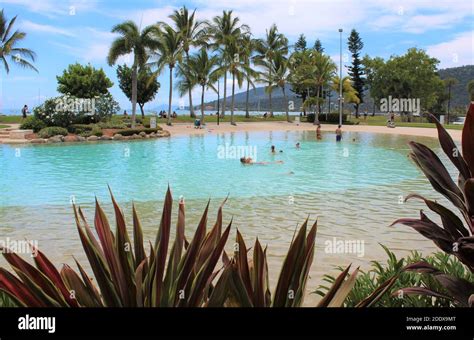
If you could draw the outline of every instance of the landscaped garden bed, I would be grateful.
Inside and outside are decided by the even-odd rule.
[[[171,136],[169,132],[158,127],[154,129],[141,127],[134,129],[109,129],[97,130],[101,133],[93,134],[83,133],[77,134],[68,132],[66,129],[54,127],[49,127],[41,130],[37,133],[30,134],[25,136],[28,141],[35,144],[51,143],[74,142],[88,142],[107,141],[136,140],[158,138]]]
[[[70,116],[68,120],[62,113],[53,112],[44,114],[45,107],[41,107],[36,110],[35,115],[27,118],[21,125],[21,129],[34,131],[32,133],[25,135],[26,140],[35,144],[51,143],[74,142],[86,142],[130,140],[135,140],[166,137],[170,135],[168,131],[164,131],[161,127],[150,128],[150,121],[149,117],[145,118],[137,117],[135,127],[131,129],[132,125],[131,117],[108,114],[101,114],[93,116]],[[50,117],[54,114],[56,118],[54,121]]]

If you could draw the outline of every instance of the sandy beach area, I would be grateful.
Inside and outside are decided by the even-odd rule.
[[[316,128],[313,124],[303,123],[298,124],[294,123],[280,122],[242,122],[235,126],[225,123],[218,125],[215,123],[210,123],[206,124],[205,128],[199,129],[194,128],[193,123],[181,123],[170,126],[163,124],[159,125],[164,129],[167,130],[173,135],[210,134],[211,133],[246,132],[271,131],[302,131],[315,130]],[[390,128],[383,126],[353,125],[344,125],[342,129],[349,132],[362,132],[417,136],[437,138],[437,130],[433,128],[402,127]],[[455,141],[461,141],[462,130],[447,130]],[[321,124],[322,131],[334,131],[337,126],[330,124]]]
[[[240,122],[235,126],[228,123],[222,123],[218,125],[215,123],[208,123],[203,129],[195,129],[192,123],[178,123],[168,126],[165,124],[158,124],[164,129],[169,131],[171,136],[178,135],[197,135],[217,133],[242,132],[275,131],[315,131],[316,127],[312,124],[306,123],[268,122]],[[383,126],[353,125],[344,125],[342,129],[348,132],[361,132],[416,136],[437,138],[437,130],[433,128],[403,127],[390,128]],[[28,140],[11,140],[6,136],[0,136],[0,144],[5,143],[26,143]],[[448,131],[455,141],[461,141],[462,131],[449,129]],[[332,124],[321,124],[322,131],[329,131],[334,132],[337,126]],[[5,124],[11,128],[18,129],[20,124]]]

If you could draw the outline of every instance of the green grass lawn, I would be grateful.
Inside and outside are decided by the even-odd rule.
[[[271,118],[262,118],[262,116],[251,116],[247,118],[243,115],[234,115],[234,121],[238,123],[239,122],[267,122],[282,121],[286,121],[286,116],[282,115],[276,115]],[[195,118],[191,118],[190,116],[179,116],[171,121],[177,123],[185,123],[194,122]],[[205,122],[209,123],[210,122],[217,122],[217,116],[215,115],[211,116],[207,115],[205,117]],[[222,116],[219,120],[220,123],[230,123],[230,115],[228,112],[222,119]],[[168,119],[158,118],[158,123],[166,123]],[[290,118],[294,121],[294,116]],[[197,115],[197,118],[200,118],[200,115]]]
[[[21,123],[23,118],[21,117],[23,116],[20,115],[16,116],[0,116],[0,123],[9,124]]]
[[[286,117],[283,115],[276,115],[272,118],[262,118],[262,116],[252,116],[247,118],[243,115],[235,115],[233,120],[237,123],[242,122],[271,122],[286,121]],[[358,119],[354,117],[350,118],[349,121],[354,124],[359,122],[359,125],[386,126],[387,116],[369,116],[365,119],[362,117]],[[435,124],[426,122],[426,119],[422,119],[418,117],[414,117],[414,122],[402,122],[400,117],[396,117],[395,120],[396,126],[405,127],[435,128]],[[21,124],[22,120],[22,116],[18,115],[19,116],[0,116],[0,124],[12,124],[17,123]],[[171,121],[174,123],[194,123],[194,118],[187,116],[179,116]],[[445,126],[447,129],[462,130],[463,126],[450,124]],[[217,122],[217,116],[205,116],[205,122]],[[225,117],[220,119],[221,123],[230,123],[230,115],[228,112]],[[158,123],[163,124],[167,123],[167,119],[158,118]],[[123,120],[124,116],[118,115],[113,118],[115,120]],[[151,116],[147,115],[144,122],[148,123]],[[137,119],[141,120],[141,115],[137,115]],[[304,117],[302,117],[302,122],[306,121]],[[295,116],[290,116],[293,121]],[[129,115],[127,119],[131,119]],[[1,128],[6,126],[2,125]]]
[[[7,125],[1,125],[0,123],[0,129],[6,128],[10,127]]]
[[[430,128],[436,128],[436,124],[426,122],[426,120],[419,117],[413,117],[414,121],[410,122],[403,122],[400,117],[396,117],[395,122],[396,126],[403,127],[407,127]],[[357,120],[354,116],[349,120],[353,123],[359,123],[359,125],[380,126],[386,126],[387,120],[386,116],[369,116],[365,119],[362,117]],[[463,125],[457,125],[452,124],[448,125],[444,125],[446,129],[462,130]]]

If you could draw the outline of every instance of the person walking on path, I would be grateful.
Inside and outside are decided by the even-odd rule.
[[[28,106],[26,105],[25,104],[21,111],[22,113],[22,117],[25,118],[27,117],[28,111]]]

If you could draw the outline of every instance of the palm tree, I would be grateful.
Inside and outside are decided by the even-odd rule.
[[[113,27],[111,32],[120,34],[120,36],[113,41],[108,54],[107,59],[108,64],[111,66],[115,64],[120,56],[124,56],[133,53],[132,78],[132,128],[135,128],[136,122],[137,88],[137,80],[138,68],[144,66],[148,59],[149,51],[157,48],[159,44],[157,38],[159,35],[159,30],[155,25],[147,26],[141,31],[133,21],[126,21]]]
[[[229,50],[230,46],[235,43],[236,40],[240,38],[242,34],[249,31],[249,27],[246,25],[241,25],[239,17],[232,17],[233,11],[227,11],[223,10],[222,16],[217,16],[213,18],[212,23],[208,28],[208,34],[212,36],[214,41],[211,46],[214,50],[219,51],[221,55],[222,65],[224,72],[224,89],[222,110],[222,114],[225,115],[226,107],[226,93],[227,71],[229,68],[229,64],[233,57]]]
[[[352,85],[352,81],[350,77],[348,76],[347,76],[342,78],[342,95],[343,97],[342,106],[346,103],[352,103],[356,104],[360,103],[360,100],[357,92]],[[332,80],[332,84],[331,88],[335,91],[339,92],[340,90],[340,79],[338,76],[334,76]]]
[[[152,67],[156,67],[157,69],[155,73],[156,75],[160,74],[165,66],[169,66],[169,79],[170,83],[169,94],[168,116],[167,125],[171,125],[173,85],[173,70],[182,60],[183,45],[180,34],[169,25],[164,23],[160,23],[156,25],[162,28],[159,41],[157,54],[155,51],[156,58],[158,59],[148,64]]]
[[[250,86],[252,86],[255,90],[255,86],[253,80],[258,78],[259,73],[251,68],[251,62],[256,46],[256,39],[251,38],[251,34],[247,34],[243,36],[241,43],[242,51],[242,56],[244,60],[244,64],[246,65],[246,69],[249,72],[245,72],[244,76],[247,83],[246,94],[245,117],[248,118],[250,117],[249,110],[249,100]]]
[[[447,124],[451,123],[450,122],[450,110],[451,96],[451,92],[452,86],[456,85],[458,82],[459,81],[455,78],[450,77],[450,78],[445,79],[444,82],[445,87],[447,87],[448,91],[448,96],[447,101],[448,99],[447,108]]]
[[[11,69],[6,58],[10,58],[11,62],[25,68],[31,69],[37,72],[39,72],[32,63],[35,61],[36,55],[33,51],[27,48],[18,47],[17,45],[26,37],[26,33],[16,30],[12,34],[12,30],[18,16],[13,17],[8,23],[3,10],[0,11],[0,59],[3,63],[7,75]]]
[[[287,98],[285,90],[285,87],[288,80],[289,72],[289,64],[288,60],[283,55],[278,53],[274,56],[272,64],[272,80],[273,86],[281,88],[283,94],[285,107],[286,116],[287,122],[291,122],[289,115],[289,111]]]
[[[276,25],[272,25],[266,32],[266,36],[265,39],[258,39],[256,46],[257,54],[255,58],[255,64],[262,66],[267,73],[266,79],[272,79],[272,69],[271,65],[276,54],[280,54],[285,55],[288,53],[288,40],[283,34],[279,33]],[[271,88],[272,84],[268,82],[269,106],[270,112],[270,116],[274,115],[273,114],[272,105],[272,90]]]
[[[219,66],[219,57],[216,55],[210,57],[205,48],[201,48],[199,52],[191,56],[186,64],[185,69],[181,66],[178,69],[178,73],[184,78],[178,83],[178,87],[181,93],[185,93],[197,86],[201,86],[201,122],[204,123],[204,98],[206,89],[211,89],[216,92],[217,92],[214,84],[221,75],[221,69]]]
[[[309,54],[308,65],[305,69],[307,70],[307,77],[301,81],[302,83],[309,87],[316,88],[316,93],[315,100],[317,101],[318,105],[317,117],[315,117],[314,124],[318,124],[319,120],[318,117],[321,112],[321,89],[328,84],[330,80],[334,77],[337,69],[336,65],[329,56],[315,51],[314,51]],[[314,104],[314,101],[311,101],[312,105]]]
[[[175,11],[169,17],[174,23],[175,29],[180,35],[181,40],[184,53],[186,58],[184,62],[189,63],[189,51],[191,47],[206,45],[206,40],[205,21],[199,21],[195,19],[195,10],[190,14],[185,5],[180,9]],[[191,88],[188,92],[189,100],[190,116],[195,118]]]
[[[309,84],[305,82],[311,73],[313,69],[310,61],[313,54],[315,50],[307,49],[303,51],[296,51],[292,53],[288,61],[290,69],[290,73],[288,78],[288,82],[292,84],[292,91],[302,100],[303,104],[310,95],[315,92],[313,88],[309,86],[311,83]],[[303,112],[306,117],[306,106],[303,105]]]
[[[236,125],[234,121],[235,97],[235,88],[236,80],[240,89],[242,87],[244,78],[248,75],[250,75],[254,72],[246,61],[243,55],[244,51],[242,47],[243,43],[243,35],[241,37],[228,44],[227,49],[228,55],[233,57],[229,59],[229,63],[227,66],[228,70],[232,76],[231,115],[231,119],[230,123],[233,125]]]

